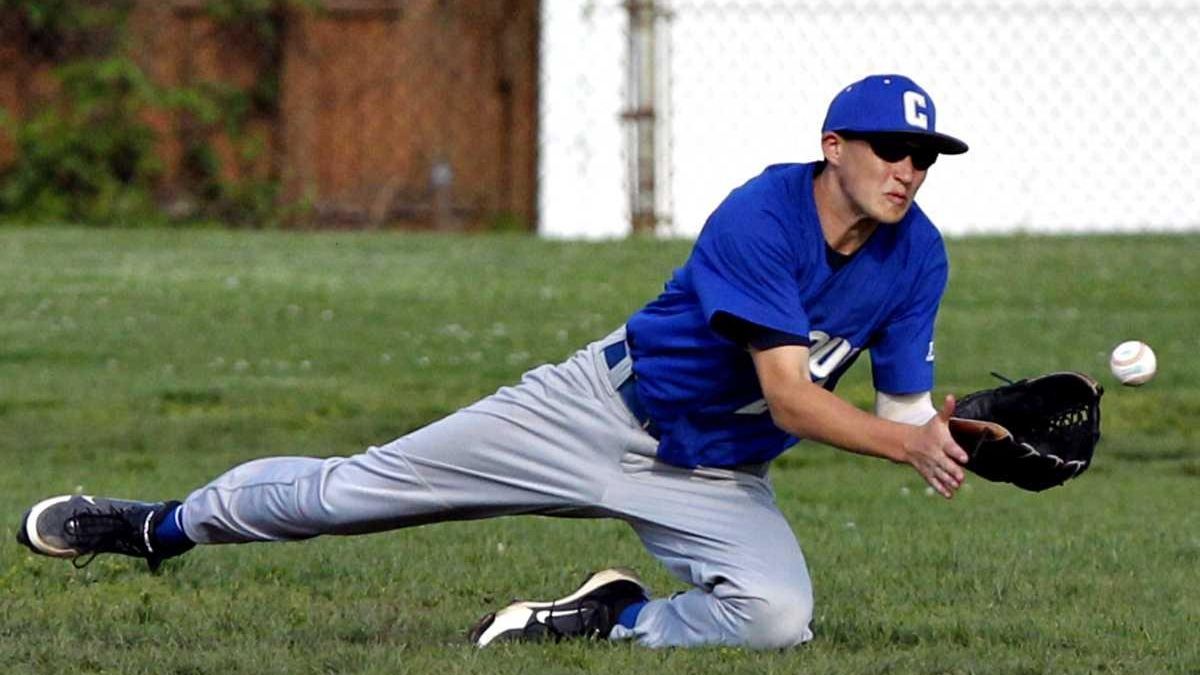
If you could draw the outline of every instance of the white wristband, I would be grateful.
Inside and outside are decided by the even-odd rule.
[[[878,417],[897,422],[915,425],[923,425],[938,413],[932,403],[930,392],[898,395],[876,392],[875,407],[875,413]]]

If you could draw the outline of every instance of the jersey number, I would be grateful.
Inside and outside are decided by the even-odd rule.
[[[811,380],[816,384],[831,389],[836,383],[836,379],[831,382],[829,378],[847,368],[853,363],[853,358],[859,350],[853,347],[849,341],[840,337],[832,337],[823,331],[815,330],[809,333],[810,344],[809,371]],[[735,414],[759,415],[769,413],[769,407],[764,397],[735,410]]]
[[[809,333],[810,347],[809,369],[812,380],[816,383],[821,384],[832,375],[838,372],[840,367],[852,356],[858,351],[847,339],[839,337],[832,337],[823,331],[815,330]]]

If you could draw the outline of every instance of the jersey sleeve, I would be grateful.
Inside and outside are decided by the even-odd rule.
[[[926,258],[907,302],[902,303],[871,346],[870,350],[874,387],[879,392],[896,395],[932,391],[934,382],[934,329],[936,316],[948,279],[948,265],[943,243],[938,239]]]
[[[768,328],[744,320],[723,312],[718,312],[713,318],[711,324],[712,329],[736,344],[743,347],[749,346],[759,350],[765,350],[781,346],[802,346],[809,347],[812,341],[807,337]]]
[[[802,305],[797,278],[797,256],[780,217],[763,206],[749,206],[735,193],[714,212],[697,242],[689,267],[690,279],[709,327],[717,329],[722,313],[775,332],[801,336],[809,335],[809,321]]]

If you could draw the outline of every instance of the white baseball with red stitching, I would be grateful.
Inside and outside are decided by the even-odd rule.
[[[1140,341],[1132,340],[1123,342],[1113,349],[1110,358],[1110,368],[1113,375],[1123,384],[1129,386],[1140,386],[1153,378],[1157,369],[1157,361],[1155,353],[1148,345]]]

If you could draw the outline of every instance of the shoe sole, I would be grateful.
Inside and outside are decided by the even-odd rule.
[[[63,549],[50,545],[38,535],[36,523],[41,514],[48,508],[72,499],[75,495],[64,495],[43,500],[32,507],[26,514],[18,533],[18,541],[37,553],[46,556],[62,558],[73,558],[79,555],[79,552],[72,549]]]
[[[623,582],[636,584],[642,591],[644,595],[649,596],[649,590],[636,574],[629,570],[621,568],[613,568],[600,571],[592,575],[577,589],[569,595],[554,601],[517,601],[495,612],[487,614],[478,621],[469,633],[469,638],[472,643],[481,648],[499,640],[511,639],[521,636],[534,618],[537,611],[550,609],[578,601],[582,598],[611,583]]]

